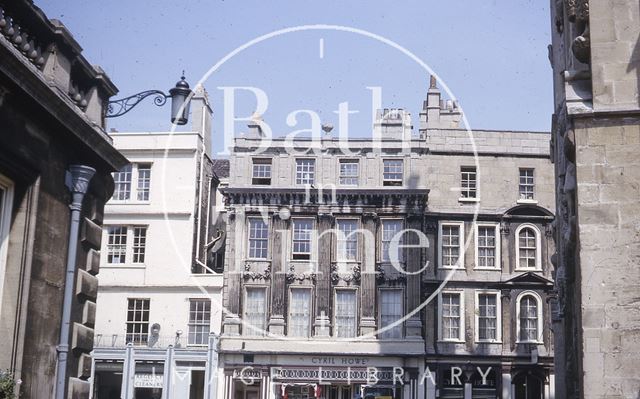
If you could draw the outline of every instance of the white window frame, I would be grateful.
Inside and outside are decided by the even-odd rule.
[[[151,321],[150,302],[151,302],[150,298],[132,297],[128,297],[126,300],[125,335],[125,342],[131,342],[135,345],[144,345],[148,342],[150,331]],[[147,312],[147,320],[136,321],[134,316],[134,320],[129,321],[129,302],[134,300],[134,312]],[[128,331],[130,325],[134,326],[138,325],[142,327],[146,324],[146,337],[143,332],[136,332],[134,327],[134,332],[130,333]],[[146,302],[148,306],[145,311],[144,307],[138,308],[135,301],[141,301]],[[134,337],[139,337],[140,340],[133,340],[129,341],[129,333]]]
[[[359,293],[357,288],[345,287],[335,287],[333,294],[333,313],[332,317],[333,329],[333,337],[338,338],[342,338],[346,339],[355,338],[358,336],[359,312]],[[354,297],[355,301],[354,324],[354,333],[353,337],[342,337],[338,336],[337,331],[338,328],[336,320],[337,320],[337,295],[339,291],[348,291],[353,292]]]
[[[387,263],[392,263],[390,257],[385,259],[385,243],[391,243],[391,240],[388,241],[384,239],[384,232],[385,234],[384,223],[387,222],[400,222],[400,228],[398,232],[401,233],[399,240],[399,246],[398,261],[403,263],[405,258],[404,253],[405,248],[403,246],[404,242],[405,224],[405,220],[402,218],[380,218],[380,231],[379,252],[379,256],[380,262]]]
[[[317,160],[314,158],[307,158],[304,157],[295,159],[294,178],[295,185],[302,186],[312,185],[316,183],[317,179],[316,180],[318,170],[317,165]],[[309,179],[308,178],[309,171],[304,171],[298,170],[300,161],[310,161],[313,165],[312,179]],[[303,178],[301,174],[299,178],[299,173],[303,174],[307,173],[307,178]],[[307,180],[312,180],[308,182]]]
[[[131,171],[129,197],[125,199],[114,199],[113,195],[109,200],[109,203],[118,204],[136,203],[137,204],[147,204],[151,202],[153,174],[153,162],[141,161],[137,161],[129,164]],[[143,165],[149,169],[149,185],[148,192],[149,198],[145,200],[138,200],[139,190],[139,165]]]
[[[474,269],[479,270],[501,270],[501,237],[500,232],[499,223],[483,222],[476,222],[474,227],[475,247],[475,265]],[[481,227],[485,227],[494,228],[495,240],[495,252],[494,267],[479,266],[480,255],[479,257],[479,231]]]
[[[14,188],[14,183],[6,177],[0,174],[0,189],[5,193],[0,199],[0,304],[1,306],[3,295],[3,290],[5,279],[7,260],[8,252],[9,236],[13,204]]]
[[[261,261],[268,260],[271,252],[270,249],[270,238],[271,234],[270,227],[270,220],[264,221],[264,218],[261,216],[248,216],[247,219],[246,245],[246,258],[249,260],[259,260]],[[265,222],[267,231],[266,246],[266,253],[265,257],[255,257],[251,256],[251,240],[266,240],[263,238],[251,238],[251,224],[252,220],[259,220]]]
[[[143,267],[148,263],[149,249],[149,232],[150,230],[148,225],[135,225],[117,224],[105,224],[103,228],[103,253],[105,265],[107,267],[115,268],[120,267]],[[122,263],[109,263],[109,229],[114,227],[122,227],[126,229],[125,261]],[[144,260],[143,262],[134,262],[134,249],[135,229],[137,228],[141,228],[145,229]]]
[[[478,343],[502,343],[502,324],[501,301],[501,292],[497,290],[475,290],[475,341]],[[480,339],[479,335],[480,329],[480,311],[479,307],[480,303],[480,295],[491,295],[495,296],[496,300],[496,339]]]
[[[461,270],[465,270],[465,255],[464,250],[466,241],[464,231],[464,221],[440,221],[438,229],[438,267],[442,269],[446,269],[450,270],[452,269]],[[459,257],[458,266],[447,266],[443,265],[443,226],[455,226],[459,227],[459,232],[460,236],[459,241]]]
[[[313,287],[309,286],[290,286],[289,291],[288,311],[287,336],[289,337],[302,338],[304,339],[312,337],[312,319],[314,307],[313,304]],[[307,320],[307,335],[293,335],[290,328],[292,324],[293,315],[292,314],[292,309],[293,299],[292,301],[293,293],[295,290],[303,291],[307,291],[309,295],[309,314]]]
[[[379,328],[387,327],[382,325],[382,293],[392,291],[399,292],[400,294],[401,307],[400,314],[398,320],[402,319],[404,315],[404,310],[406,305],[405,294],[405,290],[402,288],[380,288],[378,291],[378,314]],[[405,335],[404,332],[404,323],[402,322],[398,325],[390,328],[384,332],[378,334],[379,339],[384,340],[403,339]],[[391,333],[397,328],[401,336],[397,337],[390,337],[385,335]]]
[[[535,186],[536,177],[535,168],[531,167],[520,167],[518,170],[518,203],[537,203],[536,199]],[[526,171],[531,171],[533,176],[524,176],[525,179],[531,178],[531,183],[522,184],[523,174]],[[531,187],[531,198],[523,198],[523,187]]]
[[[211,323],[212,309],[211,300],[208,298],[188,298],[189,309],[189,313],[187,333],[187,346],[204,346],[208,345],[208,337],[211,330]],[[197,320],[192,320],[191,316],[193,312],[191,309],[193,303],[209,304],[208,315],[209,313],[208,323],[201,322]],[[205,333],[198,331],[198,327],[203,327],[205,326],[209,328]],[[206,314],[206,306],[202,310],[202,315]],[[192,336],[196,337],[200,337],[200,339],[196,339],[192,343]],[[196,314],[200,309],[196,306]],[[204,338],[203,338],[198,334],[204,334]],[[196,331],[192,331],[192,327],[196,329]]]
[[[543,344],[543,318],[542,299],[538,293],[534,291],[528,290],[522,292],[517,296],[516,303],[516,343],[524,343]],[[529,340],[521,340],[521,330],[520,307],[521,299],[526,296],[532,296],[537,302],[537,340],[533,341]]]
[[[312,217],[295,217],[291,219],[291,240],[290,242],[291,246],[290,257],[292,261],[308,261],[312,260],[313,255],[315,252],[315,247],[314,243],[316,242],[315,236],[316,228],[315,219]],[[307,221],[311,222],[311,227],[309,241],[309,252],[295,252],[295,223],[301,221]],[[308,255],[308,258],[296,258],[295,255]]]
[[[438,293],[438,342],[457,343],[465,343],[466,332],[465,323],[465,296],[463,290],[444,290]],[[460,312],[459,334],[458,339],[443,338],[443,327],[442,296],[445,294],[454,295],[458,295],[460,299]]]
[[[263,158],[257,157],[251,159],[251,184],[261,186],[268,186],[272,184],[273,178],[273,162],[272,158]],[[256,166],[269,166],[263,170],[269,171],[263,176],[256,176]],[[254,179],[267,179],[270,181],[267,183],[258,183],[254,182]]]
[[[269,311],[269,292],[266,285],[248,285],[244,287],[243,293],[242,314],[243,320],[242,336],[249,337],[260,337],[264,336],[267,328],[267,314]],[[264,311],[262,323],[262,331],[257,331],[258,327],[250,324],[247,318],[247,309],[246,309],[248,297],[248,290],[261,290],[264,294]]]
[[[478,172],[477,168],[474,164],[473,166],[460,166],[460,201],[471,201],[473,202],[479,200],[478,193]],[[469,179],[465,180],[463,176],[473,173],[473,180]],[[464,182],[466,181],[468,187],[464,188]],[[473,188],[470,188],[471,181],[473,181]],[[473,192],[473,196],[470,195],[470,192]],[[470,170],[473,169],[473,171]]]
[[[404,185],[405,169],[405,163],[403,158],[386,158],[382,160],[382,176],[383,186],[399,187]],[[400,173],[401,175],[399,179],[385,179],[385,162],[399,162],[402,169]],[[392,173],[398,173],[396,172],[389,172]],[[384,184],[389,183],[391,184]]]
[[[360,246],[361,242],[360,235],[361,224],[360,219],[352,217],[340,217],[335,219],[335,232],[336,238],[335,243],[336,247],[336,261],[344,263],[353,262],[358,262],[360,258],[361,253]],[[356,225],[356,229],[351,233],[355,235],[356,245],[356,253],[354,259],[348,259],[347,257],[341,256],[343,255],[340,250],[340,245],[342,232],[338,226],[339,221],[355,221]],[[349,235],[345,235],[344,239],[346,244],[348,239]]]
[[[524,223],[519,225],[515,231],[516,265],[515,271],[542,271],[541,246],[541,233],[539,229],[536,225],[529,223]],[[525,228],[531,228],[534,232],[535,236],[536,248],[536,264],[535,268],[523,267],[520,264],[520,242],[519,238],[520,232]]]
[[[359,186],[360,182],[360,163],[358,159],[345,158],[343,159],[338,159],[338,184],[341,186],[351,187],[355,187]],[[342,171],[342,164],[352,164],[356,165],[356,172],[355,176],[353,175],[347,175],[343,176]],[[342,181],[343,177],[345,179],[355,179],[356,183],[354,184],[347,184]]]

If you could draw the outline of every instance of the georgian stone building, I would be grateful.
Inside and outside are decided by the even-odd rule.
[[[14,388],[21,398],[52,398],[56,394],[65,398],[88,398],[93,330],[95,318],[103,209],[114,188],[110,173],[125,165],[126,159],[113,147],[111,137],[106,133],[103,115],[109,98],[118,91],[101,69],[93,66],[81,54],[82,49],[70,33],[59,21],[51,20],[29,0],[4,1],[0,2],[0,334],[2,345],[0,352],[0,369],[22,382]]]
[[[553,70],[555,111],[552,130],[552,158],[555,164],[557,217],[554,236],[557,244],[557,252],[555,256],[557,301],[553,326],[556,344],[557,398],[591,398],[638,397],[640,390],[640,374],[637,367],[640,354],[640,323],[638,305],[640,273],[637,262],[640,251],[638,236],[640,192],[640,165],[638,159],[640,148],[640,114],[638,69],[640,65],[640,7],[637,0],[624,0],[612,2],[577,0],[551,0],[552,44],[550,54]]]
[[[96,318],[92,397],[96,399],[127,398],[145,399],[166,398],[213,398],[215,394],[215,378],[210,378],[210,372],[218,367],[211,359],[218,343],[212,333],[219,334],[221,317],[222,266],[224,261],[223,218],[216,208],[222,201],[217,188],[229,175],[210,159],[211,109],[205,91],[199,86],[191,100],[191,129],[187,131],[165,132],[112,132],[115,147],[131,162],[114,174],[115,191],[105,208],[98,312]]]
[[[552,398],[554,369],[548,300],[553,285],[550,258],[555,249],[550,238],[554,199],[548,133],[475,130],[472,138],[460,126],[461,111],[454,102],[443,100],[433,78],[420,117],[419,134],[413,134],[410,115],[401,109],[380,111],[372,138],[340,140],[327,132],[320,140],[271,139],[267,146],[257,122],[248,134],[236,138],[230,160],[230,184],[225,190],[228,216],[223,301],[225,307],[220,344],[219,398],[317,398],[336,399],[377,397],[406,398]]]

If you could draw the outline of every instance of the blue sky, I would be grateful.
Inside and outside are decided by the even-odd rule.
[[[167,90],[175,84],[183,68],[192,86],[223,56],[250,40],[278,29],[310,24],[342,25],[372,32],[396,42],[421,58],[444,80],[463,106],[471,127],[480,129],[549,130],[552,110],[551,70],[547,56],[550,26],[548,2],[533,0],[406,0],[391,2],[359,1],[332,1],[154,0],[35,0],[49,17],[62,20],[82,46],[89,61],[103,67],[120,90],[117,98],[152,88]],[[310,125],[303,116],[298,127],[290,127],[285,123],[288,112],[298,109],[309,109],[318,113],[323,121],[337,125],[336,111],[340,102],[348,101],[351,109],[360,111],[349,119],[351,136],[370,135],[371,93],[366,86],[381,86],[383,107],[404,107],[411,112],[415,129],[429,82],[426,72],[399,51],[369,38],[345,32],[327,31],[306,31],[279,36],[249,48],[227,62],[204,83],[214,106],[214,143],[222,128],[222,86],[254,86],[266,91],[270,105],[264,116],[277,137]],[[170,130],[169,107],[157,108],[149,100],[123,117],[109,120],[109,126],[122,131],[151,130]],[[236,116],[248,116],[256,103],[249,91],[237,95]],[[238,122],[237,131],[246,131],[244,124]],[[325,44],[320,57],[320,38]]]

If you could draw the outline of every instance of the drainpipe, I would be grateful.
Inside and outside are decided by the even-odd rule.
[[[71,210],[67,260],[62,314],[59,343],[57,350],[58,354],[57,363],[55,394],[55,399],[64,399],[68,353],[69,351],[69,338],[71,319],[71,310],[74,291],[74,284],[76,264],[76,257],[78,242],[78,235],[83,198],[87,191],[90,181],[96,172],[93,168],[82,165],[71,165],[66,173],[65,180],[65,184],[72,194],[72,201],[69,206]]]

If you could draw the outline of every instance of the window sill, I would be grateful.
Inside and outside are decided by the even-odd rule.
[[[478,344],[501,344],[504,343],[500,340],[490,341],[492,340],[476,340],[475,343]]]
[[[481,267],[474,267],[473,271],[474,270],[483,271],[495,271],[499,272],[503,270],[501,268]]]
[[[541,341],[519,341],[519,340],[515,342],[517,343],[515,344],[520,345],[543,345],[545,344]]]
[[[534,199],[519,199],[515,202],[518,204],[534,204],[532,205],[538,204],[538,201]]]
[[[442,344],[465,344],[467,343],[463,340],[444,340],[441,339],[437,340],[437,343]]]
[[[443,270],[455,270],[462,271],[467,270],[463,267],[447,267],[439,266],[438,269]]]
[[[120,200],[115,201],[113,200],[109,200],[106,205],[147,205],[152,204],[150,200],[145,201],[125,200],[124,201]]]
[[[105,264],[101,266],[101,268],[114,269],[143,269],[147,267],[147,265],[145,264],[138,264],[125,263],[121,264]]]
[[[480,202],[480,199],[478,198],[471,198],[461,197],[457,200],[461,203],[476,203]]]
[[[536,269],[530,268],[516,268],[515,267],[514,272],[534,272],[541,273],[544,271],[540,268],[534,268]]]

